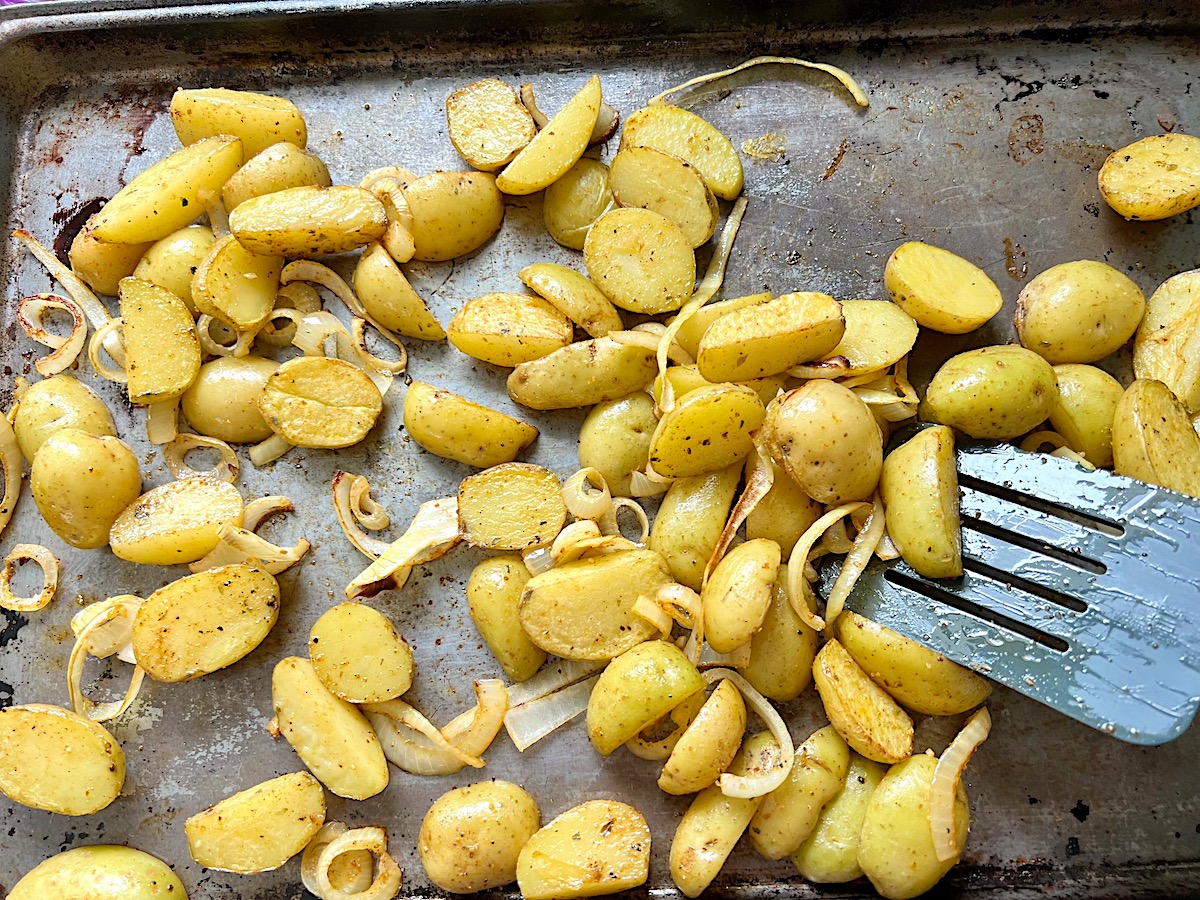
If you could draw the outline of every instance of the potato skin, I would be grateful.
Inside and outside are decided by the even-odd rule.
[[[997,286],[979,267],[943,248],[917,241],[910,241],[899,246],[890,256],[885,267],[884,284],[893,301],[921,326],[947,334],[964,334],[982,326],[1001,309],[1003,298]]]
[[[629,496],[631,485],[631,472],[645,468],[652,439],[658,421],[654,413],[654,401],[643,390],[624,397],[598,404],[590,410],[580,428],[578,439],[578,456],[580,467],[593,467],[601,473],[614,496]]]
[[[728,517],[741,475],[741,464],[736,464],[726,469],[700,476],[678,479],[669,488],[653,524],[648,545],[665,559],[675,580],[695,590],[701,589],[704,570]]]
[[[188,900],[183,884],[167,864],[149,854],[131,847],[111,845],[95,845],[73,849],[50,857],[25,874],[12,888],[8,900],[169,900]]]
[[[1051,425],[1067,442],[1072,449],[1082,454],[1089,462],[1098,467],[1109,467],[1113,464],[1112,441],[1112,429],[1116,408],[1125,390],[1115,378],[1103,370],[1090,365],[1064,364],[1053,367],[1059,387],[1059,403],[1049,417]]]
[[[17,441],[26,460],[31,463],[41,445],[55,432],[64,428],[75,428],[99,436],[116,436],[115,425],[112,415],[99,396],[86,385],[71,375],[63,373],[34,382],[21,397],[17,407],[13,426]]]
[[[540,810],[533,798],[521,787],[505,781],[490,781],[456,788],[442,795],[432,804],[421,825],[417,848],[426,874],[435,885],[453,893],[468,893],[505,886],[516,880],[518,856],[522,847],[540,826]]]
[[[863,874],[858,858],[859,837],[871,796],[887,772],[887,767],[852,752],[842,789],[823,807],[812,833],[791,856],[794,865],[806,879],[819,883],[842,883],[854,880]]]
[[[478,467],[488,467],[513,461],[539,435],[536,427],[443,389],[438,389],[423,382],[414,381],[408,388],[403,409],[405,431],[423,448],[442,457]]]
[[[1027,433],[1049,417],[1058,404],[1057,380],[1050,364],[1033,351],[1017,346],[993,346],[966,351],[951,358],[935,374],[929,385],[921,411],[922,419],[951,426],[973,437],[994,440],[1008,440]]]
[[[962,574],[958,479],[952,429],[945,425],[926,428],[889,453],[884,462],[880,480],[880,491],[886,511],[889,533],[904,559],[919,574],[932,578],[956,577]]]
[[[1105,161],[1098,174],[1098,184],[1101,194],[1112,209],[1127,219],[1146,221],[1163,219],[1186,211],[1200,204],[1200,189],[1197,184],[1196,172],[1200,167],[1200,138],[1179,132],[1145,137],[1114,152]]]
[[[233,443],[257,443],[270,437],[273,432],[257,406],[257,400],[268,380],[278,367],[278,362],[255,355],[242,357],[219,357],[203,364],[195,380],[181,397],[181,408],[189,424],[200,434]]]
[[[1131,279],[1105,263],[1089,260],[1080,260],[1054,266],[1039,274],[1026,284],[1019,295],[1015,322],[1021,344],[1037,353],[1052,364],[1069,363],[1093,363],[1113,353],[1132,338],[1142,319],[1146,304],[1142,291]]]
[[[506,554],[482,560],[473,570],[468,580],[466,592],[472,620],[506,675],[514,681],[523,681],[533,676],[547,659],[547,653],[531,641],[519,622],[519,607],[524,588],[531,576],[520,556],[516,554]]]
[[[1112,430],[1112,443],[1115,472],[1200,498],[1200,442],[1186,409],[1163,383],[1151,380],[1137,380],[1125,391],[1116,407]]]

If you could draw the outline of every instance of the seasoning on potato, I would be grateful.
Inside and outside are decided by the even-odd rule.
[[[574,333],[571,321],[553,305],[539,297],[505,292],[493,292],[467,301],[455,315],[447,329],[450,343],[467,355],[495,365],[511,367],[543,357],[571,343]]]
[[[933,426],[923,430],[889,453],[883,464],[879,485],[887,517],[888,533],[904,559],[919,574],[932,578],[952,578],[962,574],[958,478],[953,433],[949,426]]]
[[[496,181],[497,188],[507,194],[522,195],[533,193],[549,186],[573,166],[585,151],[599,115],[602,99],[601,83],[598,76],[592,75],[582,88],[533,138],[501,172]]]
[[[609,184],[609,167],[600,161],[584,157],[559,178],[545,189],[543,197],[543,222],[549,234],[558,244],[582,251],[589,228],[614,202]]]
[[[354,704],[380,702],[400,696],[411,687],[413,676],[413,657],[411,649],[389,619],[377,610],[356,602],[348,602],[332,607],[319,617],[310,630],[309,653],[314,670],[324,685],[338,698]]]
[[[1149,136],[1111,153],[1105,161],[1097,175],[1101,195],[1112,209],[1129,220],[1159,220],[1184,212],[1200,204],[1200,138],[1180,132]]]
[[[490,172],[503,168],[533,139],[537,132],[533,118],[521,102],[515,90],[505,82],[495,79],[482,79],[453,92],[446,101],[446,114],[449,139],[461,156],[474,168]]]
[[[506,675],[514,681],[523,681],[533,676],[546,660],[548,654],[531,640],[522,627],[519,615],[519,608],[525,586],[532,577],[521,558],[513,553],[487,558],[475,566],[468,580],[466,592],[472,621]]]
[[[334,358],[304,356],[289,360],[278,367],[268,379],[258,400],[259,409],[273,430],[287,441],[298,446],[328,449],[348,447],[361,441],[376,423],[382,412],[383,400],[379,390],[364,371],[353,364]]]
[[[257,254],[304,258],[344,252],[359,248],[383,236],[387,226],[386,212],[381,202],[370,192],[358,187],[343,185],[329,187],[311,185],[291,188],[247,199],[231,212],[228,225],[234,237],[247,249]]]
[[[853,749],[869,759],[890,764],[898,762],[911,755],[913,744],[913,722],[890,695],[876,684],[837,640],[827,642],[817,655],[813,668],[813,678],[831,724]]]
[[[953,357],[941,366],[931,379],[922,408],[922,418],[951,426],[973,437],[997,440],[1008,440],[1025,434],[1047,419],[1058,405],[1058,388],[1053,369],[1045,359],[1032,351],[1018,346],[993,346],[966,351]]]
[[[621,208],[605,213],[594,223],[585,240],[584,253],[588,276],[617,307],[637,313],[656,314],[674,311],[680,308],[693,291],[696,266],[692,246],[680,227],[657,212],[638,208]]]
[[[415,380],[409,387],[403,409],[405,431],[423,448],[440,456],[475,466],[488,467],[510,462],[536,439],[539,431],[536,427],[443,389]]]
[[[463,538],[473,545],[489,549],[521,551],[550,544],[565,524],[567,513],[557,476],[545,468],[526,463],[509,462],[493,466],[461,481],[458,493],[458,516]]]
[[[113,520],[107,540],[115,556],[132,562],[154,565],[170,565],[197,561],[214,549],[220,539],[219,529],[223,523],[240,527],[243,523],[244,507],[241,495],[233,485],[215,478],[195,477],[169,482],[134,498]]]
[[[132,847],[102,844],[80,847],[60,853],[45,860],[24,875],[12,888],[8,895],[9,900],[162,900],[165,896],[175,900],[187,900],[187,894],[183,884],[167,864],[154,856]]]

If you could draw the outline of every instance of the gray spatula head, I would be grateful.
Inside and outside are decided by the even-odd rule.
[[[1118,738],[1138,744],[1162,744],[1180,735],[1190,724],[1200,703],[1200,501],[1107,472],[1090,472],[1069,461],[1000,445],[959,449],[958,460],[962,500],[964,577],[953,580],[924,579],[904,564],[874,561],[857,585],[848,607],[1071,717]],[[826,594],[837,571],[824,573]]]

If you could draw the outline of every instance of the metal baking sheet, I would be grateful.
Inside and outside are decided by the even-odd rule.
[[[78,207],[119,187],[175,145],[166,105],[176,86],[227,86],[285,93],[306,113],[311,146],[343,183],[389,163],[421,171],[462,166],[445,135],[443,101],[454,88],[484,76],[535,83],[543,106],[556,109],[592,72],[600,73],[607,99],[627,114],[663,88],[761,53],[796,55],[844,66],[869,90],[872,106],[863,112],[825,75],[775,67],[748,72],[689,95],[687,102],[740,145],[770,132],[787,145],[778,159],[745,158],[748,211],[731,260],[724,294],[813,289],[843,297],[883,297],[882,265],[897,243],[915,238],[946,246],[980,264],[1002,288],[1007,308],[983,333],[921,345],[915,375],[924,379],[941,358],[968,345],[1009,339],[1012,306],[1025,279],[1054,264],[1078,258],[1103,259],[1127,273],[1148,293],[1168,275],[1200,265],[1200,240],[1190,214],[1159,223],[1126,224],[1096,194],[1096,170],[1109,150],[1148,134],[1200,128],[1200,29],[1187,5],[999,3],[727,4],[556,2],[318,3],[196,5],[55,3],[0,12],[0,226],[25,227],[50,243]],[[421,501],[448,493],[469,470],[418,450],[402,431],[397,384],[382,423],[364,446],[338,454],[298,450],[262,471],[243,465],[243,494],[288,493],[298,510],[271,532],[282,539],[303,534],[315,545],[304,563],[282,577],[285,601],[279,623],[263,645],[236,666],[186,685],[147,685],[134,708],[111,726],[128,758],[124,795],[98,815],[70,819],[0,802],[0,897],[26,870],[59,850],[100,842],[130,843],[170,861],[195,899],[303,897],[295,859],[276,873],[246,877],[208,871],[190,862],[181,828],[187,816],[233,792],[301,765],[286,743],[268,737],[270,667],[285,654],[304,653],[308,628],[365,562],[339,532],[331,507],[329,481],[339,467],[368,475],[401,528]],[[966,776],[974,818],[966,857],[939,888],[939,896],[1180,896],[1200,893],[1200,732],[1159,748],[1126,746],[999,689],[991,702],[996,727]],[[656,791],[656,767],[622,752],[602,760],[575,724],[519,755],[502,734],[481,770],[425,780],[394,770],[388,791],[361,804],[330,797],[329,818],[388,827],[409,896],[434,895],[415,854],[417,828],[432,799],[454,786],[485,778],[511,779],[531,790],[547,820],[587,797],[627,798],[651,823],[654,846],[648,893],[674,896],[666,861],[674,826],[688,802]],[[65,702],[70,617],[83,603],[117,593],[150,591],[183,573],[125,565],[106,551],[72,552],[46,530],[26,496],[0,546],[41,541],[63,557],[60,597],[45,611],[0,619],[0,703]],[[418,677],[410,698],[438,723],[471,705],[471,680],[499,674],[468,620],[463,585],[479,554],[463,548],[418,572],[409,586],[371,601],[394,619],[415,649]],[[491,290],[520,290],[516,269],[538,259],[580,266],[579,256],[554,244],[540,228],[540,197],[511,198],[502,234],[478,252],[454,263],[408,266],[410,277],[443,323],[469,298]],[[536,414],[514,408],[503,391],[503,371],[468,359],[445,345],[410,341],[411,374],[537,422],[543,434],[525,457],[565,475],[575,468],[574,435],[584,413]],[[31,374],[32,349],[14,322],[15,298],[51,287],[40,267],[4,240],[0,399],[7,409],[15,376]],[[865,882],[832,889],[807,886],[787,862],[766,864],[744,845],[736,851],[711,892],[739,897],[871,895]],[[90,377],[139,453],[147,487],[170,480],[161,455],[144,442],[143,412],[130,408],[117,388]],[[797,739],[821,721],[811,693],[785,709]],[[917,748],[942,749],[958,721],[919,722]]]

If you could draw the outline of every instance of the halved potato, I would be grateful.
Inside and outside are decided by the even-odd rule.
[[[654,378],[656,367],[654,351],[644,347],[619,343],[608,336],[572,343],[541,358],[517,366],[507,380],[508,394],[514,401],[530,408],[542,410],[588,406],[625,396],[648,385]]]
[[[196,378],[200,367],[201,354],[194,321],[184,301],[168,290],[150,282],[131,277],[120,281],[119,291],[126,358],[127,392],[131,403],[144,404],[172,400],[182,395]]]
[[[885,506],[888,533],[904,559],[919,574],[932,578],[953,578],[962,574],[958,479],[953,432],[950,427],[942,425],[926,428],[887,455],[884,461],[879,483],[880,492]]]
[[[889,764],[897,763],[911,755],[913,747],[913,721],[890,695],[875,683],[836,639],[830,639],[817,655],[813,668],[813,679],[831,724],[852,748],[868,759]]]
[[[196,269],[191,284],[191,296],[198,310],[215,318],[240,331],[252,331],[262,326],[270,316],[279,288],[279,280],[284,261],[282,257],[251,252],[231,234],[215,241],[206,257]]]
[[[655,314],[678,310],[692,294],[695,282],[695,258],[691,244],[680,227],[657,212],[638,208],[623,208],[607,212],[598,219],[589,231],[583,247],[588,276],[616,306],[633,312]]]
[[[765,413],[761,399],[753,390],[742,385],[717,384],[691,391],[682,398],[673,409],[661,417],[652,439],[649,454],[650,463],[659,474],[673,478],[695,476],[722,469],[743,459],[753,451],[752,434],[762,425]]]
[[[155,565],[168,565],[194,562],[210,552],[219,542],[218,528],[225,523],[240,527],[243,522],[244,509],[241,496],[234,485],[213,478],[193,477],[166,483],[143,494],[117,517],[110,530],[109,543],[114,555],[131,562]]]
[[[744,177],[741,159],[729,139],[716,128],[696,114],[678,107],[662,104],[640,109],[626,120],[620,146],[621,150],[632,146],[651,147],[683,159],[697,168],[716,197],[727,200],[735,199],[741,191]]]
[[[600,111],[602,92],[599,77],[594,74],[584,86],[538,133],[501,172],[497,179],[497,187],[504,193],[517,195],[530,194],[549,186],[572,167],[580,158],[586,149]]]
[[[552,263],[537,263],[522,268],[517,275],[525,285],[552,304],[592,337],[601,337],[613,331],[620,331],[624,327],[620,314],[604,293],[582,274],[565,266]]]
[[[220,88],[176,90],[170,106],[171,120],[180,142],[186,146],[213,135],[235,135],[242,141],[245,157],[249,159],[268,147],[281,141],[286,141],[302,149],[306,146],[307,131],[304,119],[296,105],[286,98],[258,93]]]
[[[883,371],[897,362],[911,351],[917,339],[919,330],[917,322],[898,305],[890,301],[868,300],[841,301],[841,310],[845,323],[845,330],[840,342],[823,358],[828,359],[845,358],[847,365],[845,375],[852,376]]]
[[[704,614],[705,638],[713,649],[721,653],[731,652],[748,643],[761,627],[772,602],[781,560],[781,551],[778,544],[769,539],[759,538],[746,541],[729,550],[713,570],[701,593]]]
[[[425,301],[419,296],[392,257],[379,242],[374,242],[365,247],[354,270],[353,287],[367,312],[384,327],[402,336],[438,342],[446,338],[446,332],[430,311]]]
[[[240,139],[227,135],[220,135],[203,139],[180,149],[136,176],[107,203],[92,220],[91,231],[98,240],[120,243],[141,243],[158,240],[190,224],[204,212],[204,197],[218,195],[224,184],[243,163],[243,148]]]
[[[423,382],[414,381],[409,387],[404,404],[404,429],[423,448],[440,456],[475,466],[487,467],[510,462],[538,436],[538,428],[443,389],[438,389]]]
[[[276,255],[294,258],[305,258],[340,253],[359,248],[383,236],[388,224],[384,205],[369,191],[349,185],[336,185],[331,187],[313,186],[294,187],[248,199],[233,210],[229,218],[230,231],[247,250],[266,256]]]
[[[171,291],[183,300],[193,315],[197,312],[192,295],[192,282],[196,270],[207,257],[216,238],[208,225],[189,225],[152,244],[139,261],[133,273],[134,277],[155,283]]]
[[[409,690],[413,677],[413,656],[410,647],[387,617],[377,610],[357,602],[346,602],[333,607],[322,614],[312,626],[309,637],[309,655],[317,676],[334,695],[351,703],[373,703],[394,699]]]
[[[537,130],[532,116],[521,102],[515,90],[505,82],[495,79],[484,79],[472,83],[454,92],[446,101],[448,135],[455,148],[468,164],[483,171],[495,171],[506,165],[535,137]]]
[[[719,211],[715,197],[697,168],[680,158],[651,147],[632,146],[621,150],[614,158],[610,166],[610,186],[617,203],[623,207],[640,207],[658,212],[680,227],[691,246],[698,247],[712,236],[719,218]]]
[[[450,322],[447,330],[450,343],[467,355],[495,365],[512,367],[541,358],[570,344],[574,335],[573,324],[557,307],[539,297],[505,292],[493,292],[467,301]]]
[[[577,250],[582,250],[588,230],[597,218],[610,208],[614,202],[609,185],[609,167],[599,160],[583,157],[561,177],[545,189],[543,200],[543,221],[550,236],[559,244]]]
[[[709,303],[699,309],[681,325],[676,334],[676,340],[685,351],[694,357],[697,355],[701,339],[709,327],[719,318],[733,311],[772,300],[772,296],[768,291]]]
[[[117,294],[119,282],[124,278],[134,274],[143,256],[154,244],[150,242],[127,244],[99,241],[91,230],[93,215],[72,241],[68,254],[68,259],[73,271],[94,290],[101,294],[112,295]]]
[[[273,430],[287,441],[298,446],[329,449],[348,447],[361,441],[375,424],[382,412],[383,402],[379,389],[361,368],[337,358],[305,357],[292,358],[278,367],[268,379],[258,400],[259,409]]]
[[[691,794],[712,785],[729,766],[741,744],[747,721],[745,702],[736,686],[727,679],[722,679],[706,699],[693,720],[686,726],[665,763],[657,783],[664,792],[675,795]]]
[[[1137,380],[1125,392],[1116,408],[1112,431],[1112,445],[1115,472],[1200,498],[1200,437],[1192,426],[1187,410],[1161,381]]]
[[[458,512],[463,538],[474,546],[496,550],[522,550],[549,545],[565,524],[567,512],[558,478],[549,469],[526,463],[511,462],[493,466],[462,481],[458,493]]]
[[[1144,138],[1114,152],[1107,158],[1098,175],[1099,189],[1106,202],[1119,214],[1130,220],[1157,220],[1181,213],[1200,205],[1200,138],[1179,131]]]
[[[1178,274],[1164,281],[1149,298],[1144,315],[1136,333],[1133,351],[1133,370],[1136,379],[1162,381],[1192,413],[1200,411],[1200,269]]]
[[[912,241],[900,245],[890,256],[885,267],[884,284],[892,299],[920,325],[947,334],[963,334],[982,326],[1000,310],[1004,299],[995,283],[977,266],[945,249],[921,242]]]
[[[301,186],[331,186],[331,181],[328,169],[324,162],[313,154],[292,143],[282,141],[266,148],[250,158],[225,184],[222,190],[222,199],[226,210],[231,211],[248,199],[270,193]]]

